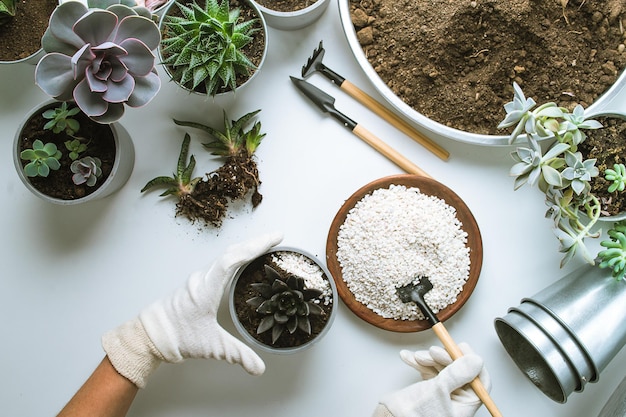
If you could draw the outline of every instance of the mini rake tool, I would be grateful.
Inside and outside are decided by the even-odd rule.
[[[414,128],[404,120],[377,101],[352,83],[323,64],[322,60],[325,53],[322,40],[319,45],[313,52],[312,56],[308,59],[306,64],[302,68],[301,74],[304,79],[316,71],[322,74],[359,102],[394,126],[443,160],[449,159],[449,152]]]
[[[410,284],[397,288],[397,293],[401,301],[405,303],[414,302],[421,311],[446,350],[454,361],[464,355],[443,325],[425,301],[424,295],[432,289],[433,285],[427,277],[421,276],[418,284]],[[502,417],[502,415],[479,378],[477,376],[470,384],[475,393],[481,400],[493,417]]]

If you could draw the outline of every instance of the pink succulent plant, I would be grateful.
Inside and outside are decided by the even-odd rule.
[[[148,17],[140,15],[135,9],[122,4],[116,4],[104,9],[90,9],[80,2],[70,1],[59,5],[51,15],[49,26],[42,39],[42,46],[46,54],[37,65],[35,72],[35,81],[44,92],[59,101],[73,101],[87,116],[100,123],[113,123],[123,116],[125,106],[140,107],[151,101],[160,89],[161,83],[155,68],[155,51],[160,42],[160,32],[156,23]]]

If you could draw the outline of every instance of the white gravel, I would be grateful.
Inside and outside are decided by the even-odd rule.
[[[314,288],[322,291],[321,299],[324,305],[329,305],[332,301],[332,290],[327,279],[324,279],[324,271],[315,262],[304,255],[299,253],[287,251],[280,251],[272,253],[272,261],[285,271],[304,279],[306,288]]]
[[[425,300],[435,313],[455,302],[469,276],[470,262],[467,235],[456,215],[456,210],[439,198],[422,194],[418,188],[409,188],[399,185],[392,185],[387,189],[378,189],[362,198],[349,212],[339,230],[337,257],[342,269],[342,277],[357,300],[382,317],[400,320],[415,320],[424,318],[414,303],[402,303],[395,292],[397,287],[419,282],[417,276],[427,276],[434,287],[425,296]]]

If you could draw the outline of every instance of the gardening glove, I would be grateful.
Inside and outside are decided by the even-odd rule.
[[[400,355],[403,361],[420,372],[423,380],[383,398],[374,413],[374,417],[472,417],[481,406],[481,401],[468,384],[478,375],[488,392],[491,388],[489,375],[483,365],[483,360],[473,352],[467,344],[461,342],[459,346],[464,353],[462,357],[453,362],[446,350],[435,345],[428,350],[412,352],[405,350],[401,351]]]
[[[266,252],[282,240],[282,235],[276,233],[266,235],[232,246],[207,269],[192,273],[185,286],[180,288],[167,298],[156,302],[146,308],[134,319],[103,335],[102,344],[109,359],[117,371],[140,388],[145,387],[147,378],[158,366],[161,362],[177,363],[189,358],[211,358],[239,364],[251,375],[261,375],[266,368],[261,358],[248,347],[226,331],[218,324],[216,315],[225,288],[233,277],[238,268]]]

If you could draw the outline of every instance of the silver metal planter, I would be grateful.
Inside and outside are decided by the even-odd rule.
[[[505,349],[520,369],[542,392],[555,401],[564,403],[573,391],[582,391],[587,382],[597,382],[602,371],[626,343],[626,322],[623,317],[626,306],[626,282],[615,280],[611,275],[611,271],[594,266],[587,265],[572,272],[533,296],[522,299],[520,305],[509,309],[508,314],[495,320],[495,329]]]

